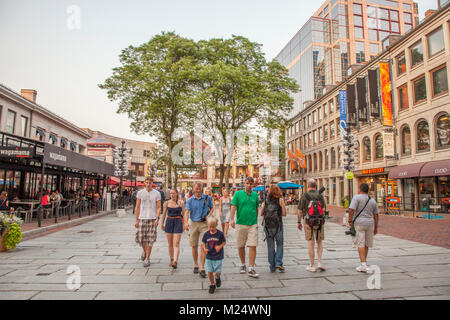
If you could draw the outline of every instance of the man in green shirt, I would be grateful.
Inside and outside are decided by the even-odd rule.
[[[254,269],[256,254],[256,248],[258,241],[258,227],[257,222],[259,202],[258,194],[252,190],[254,183],[253,177],[247,177],[245,184],[245,189],[238,191],[235,193],[231,202],[231,208],[230,219],[232,228],[236,228],[236,239],[239,255],[242,265],[240,269],[240,273],[243,274],[247,272],[247,269],[245,263],[245,246],[249,246],[249,267],[248,271],[249,276],[256,278],[259,276]],[[236,221],[235,223],[234,219],[237,210]]]

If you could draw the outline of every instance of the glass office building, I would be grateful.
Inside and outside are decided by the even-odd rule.
[[[292,116],[302,110],[305,102],[315,100],[324,94],[326,86],[339,84],[347,75],[348,68],[354,64],[363,64],[381,52],[381,41],[390,34],[400,35],[409,31],[418,23],[417,4],[410,0],[395,1],[385,0],[327,0],[322,5],[280,52],[275,59],[288,69],[290,76],[297,80],[301,90],[294,95],[295,102]]]

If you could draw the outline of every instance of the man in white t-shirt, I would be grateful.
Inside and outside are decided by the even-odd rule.
[[[153,245],[157,237],[157,228],[161,211],[161,196],[159,192],[153,189],[153,180],[150,176],[145,179],[145,188],[139,191],[137,194],[135,213],[135,228],[137,228],[136,241],[138,243],[142,246],[143,252],[141,259],[144,263],[144,267],[150,267],[150,256]]]

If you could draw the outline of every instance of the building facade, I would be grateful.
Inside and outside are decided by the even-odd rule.
[[[309,102],[317,99],[323,95],[329,86],[337,85],[346,78],[348,69],[350,65],[365,63],[381,52],[381,41],[390,34],[400,35],[410,31],[418,22],[417,4],[410,0],[395,1],[385,0],[327,0],[322,5],[280,52],[275,59],[289,70],[290,77],[296,79],[302,90],[294,95],[294,115],[302,110]]]
[[[295,116],[292,120],[293,125],[287,130],[287,148],[293,150],[298,149],[306,155],[307,165],[301,181],[301,173],[293,172],[288,160],[287,165],[287,177],[300,183],[309,178],[317,178],[320,186],[327,186],[327,195],[329,203],[341,205],[341,200],[350,193],[348,179],[344,177],[344,170],[342,166],[342,139],[339,132],[340,114],[338,95],[341,90],[347,91],[350,86],[356,85],[358,94],[354,97],[358,118],[351,130],[357,141],[357,150],[352,190],[353,194],[357,193],[359,185],[364,182],[369,184],[371,194],[381,206],[386,206],[386,197],[391,196],[400,198],[402,210],[417,215],[432,208],[448,213],[449,207],[444,200],[450,197],[450,100],[448,87],[450,55],[450,4],[432,15],[404,36],[394,39],[386,39],[385,50],[346,79]],[[382,91],[380,87],[380,63],[388,63],[390,72],[390,94],[392,105],[392,126],[383,125]],[[376,71],[378,81],[377,85],[371,87],[370,71]],[[365,89],[360,91],[358,84],[359,79]],[[393,135],[393,146],[389,141]],[[379,105],[373,103],[377,100]]]

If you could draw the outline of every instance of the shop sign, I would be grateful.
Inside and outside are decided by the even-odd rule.
[[[346,90],[339,90],[339,101],[340,115],[339,130],[342,136],[346,135],[345,134],[345,130],[347,126],[347,94]]]
[[[384,168],[373,168],[375,169],[370,169],[362,170],[361,173],[362,174],[364,175],[369,174],[384,173],[385,172]]]
[[[400,199],[397,197],[387,197],[385,201],[392,204],[396,204],[400,202]]]
[[[386,157],[392,157],[392,159],[395,155],[394,148],[394,133],[392,132],[385,132],[383,133],[384,155]]]
[[[389,63],[380,63],[380,80],[382,96],[382,107],[383,121],[383,125],[386,126],[392,127],[392,110],[391,93],[390,72],[389,67]]]
[[[440,209],[441,207],[441,205],[430,205],[430,207],[429,205],[430,209]]]
[[[348,180],[352,180],[354,177],[354,173],[351,171],[350,171],[346,173],[346,176]]]
[[[17,158],[33,158],[34,154],[34,150],[33,148],[13,147],[1,147],[0,150],[0,157]]]

